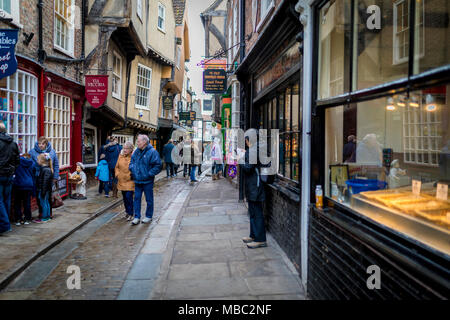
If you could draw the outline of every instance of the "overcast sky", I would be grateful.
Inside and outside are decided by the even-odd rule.
[[[190,33],[190,37],[191,59],[187,66],[189,70],[189,76],[191,80],[191,85],[194,91],[198,95],[194,98],[197,99],[209,98],[211,95],[204,95],[202,90],[203,70],[200,66],[197,66],[203,58],[205,51],[205,34],[203,25],[200,17],[200,13],[209,7],[215,0],[187,0],[188,16],[188,21]]]

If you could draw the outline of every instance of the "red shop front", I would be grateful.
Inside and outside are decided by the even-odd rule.
[[[84,86],[54,74],[48,72],[44,74],[42,95],[40,100],[39,111],[41,115],[39,118],[39,136],[45,136],[50,142],[58,157],[60,172],[60,180],[58,183],[59,192],[63,198],[68,195],[68,185],[67,181],[69,172],[75,171],[77,162],[82,162],[82,106],[84,102]]]

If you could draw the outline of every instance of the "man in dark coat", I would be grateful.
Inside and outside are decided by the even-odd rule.
[[[0,234],[11,231],[11,225],[9,220],[9,216],[11,204],[11,193],[14,173],[20,162],[20,157],[17,144],[13,140],[13,138],[6,134],[6,128],[2,121],[0,123],[0,198]]]
[[[265,193],[263,183],[260,176],[260,166],[257,164],[252,164],[249,160],[250,156],[249,155],[254,152],[257,154],[257,145],[251,145],[247,137],[246,142],[247,149],[245,155],[245,164],[241,165],[242,172],[244,175],[244,183],[245,193],[248,203],[248,207],[250,219],[250,236],[242,239],[246,244],[248,248],[253,249],[267,246],[263,210],[263,204],[265,200]]]
[[[154,196],[153,191],[155,176],[161,172],[162,165],[159,153],[156,151],[150,143],[148,136],[144,135],[139,135],[136,143],[138,147],[132,155],[129,167],[131,173],[131,177],[135,184],[134,213],[135,213],[134,218],[131,224],[136,225],[140,224],[142,195],[144,192],[147,204],[146,216],[142,221],[143,224],[151,223],[154,211]]]
[[[103,154],[105,154],[105,160],[107,161],[110,173],[110,180],[111,186],[113,193],[113,198],[118,198],[117,180],[115,176],[115,168],[120,154],[122,149],[122,146],[118,144],[117,138],[112,136],[107,139],[107,144],[102,147]]]
[[[172,151],[175,147],[171,140],[169,140],[167,144],[164,146],[163,151],[164,160],[166,164],[167,178],[174,177],[175,177],[174,170],[174,164],[172,158]]]

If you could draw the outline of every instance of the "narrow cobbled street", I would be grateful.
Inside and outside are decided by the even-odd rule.
[[[269,247],[252,250],[247,248],[240,238],[248,235],[249,221],[245,205],[238,202],[238,192],[227,180],[212,181],[210,176],[203,175],[199,183],[193,185],[179,174],[177,178],[159,180],[155,186],[155,215],[151,225],[130,226],[124,217],[122,205],[109,210],[81,228],[34,262],[0,293],[1,299],[122,299],[126,300],[149,299],[304,299],[304,293],[295,270],[274,241],[269,238]],[[67,284],[69,266],[79,266],[81,273],[81,289],[69,290]]]

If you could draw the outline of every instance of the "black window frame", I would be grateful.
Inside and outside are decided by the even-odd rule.
[[[314,203],[315,185],[324,185],[325,167],[324,148],[325,150],[325,109],[342,106],[345,108],[360,102],[378,99],[404,93],[408,95],[412,92],[450,83],[450,64],[440,66],[418,74],[414,74],[415,23],[416,13],[416,0],[408,0],[410,5],[409,28],[409,42],[408,73],[407,77],[401,79],[388,82],[368,88],[352,91],[353,77],[353,69],[354,53],[353,46],[355,46],[354,36],[355,18],[354,9],[356,0],[351,0],[351,21],[350,40],[351,46],[348,59],[350,60],[349,76],[348,81],[350,85],[347,93],[324,99],[318,99],[319,77],[319,31],[320,27],[319,23],[320,11],[330,0],[316,0],[312,5],[313,46],[312,85],[312,129],[311,168],[312,172],[318,170],[317,174],[312,174],[310,188],[310,201]],[[337,204],[339,203],[324,195],[327,201]]]

